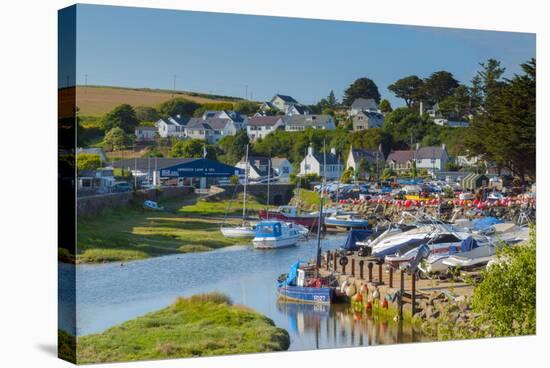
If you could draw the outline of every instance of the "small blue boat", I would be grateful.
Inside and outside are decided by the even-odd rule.
[[[300,279],[299,274],[301,270],[305,274],[304,270],[300,269],[300,265],[307,265],[306,263],[299,261],[291,266],[289,273],[285,275],[286,277],[278,282],[277,291],[279,297],[285,300],[304,303],[329,304],[333,301],[334,293],[334,287],[327,287],[321,286],[317,287],[305,286],[298,286],[304,281]]]
[[[357,216],[356,214],[350,213],[336,213],[325,218],[325,224],[328,228],[329,226],[336,227],[341,227],[350,229],[353,228],[368,228],[368,220]]]

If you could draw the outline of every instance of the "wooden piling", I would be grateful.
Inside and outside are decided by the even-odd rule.
[[[404,286],[404,277],[405,271],[403,270],[401,270],[400,286],[399,305],[399,315],[401,322],[403,319],[403,308],[404,300],[403,302]]]
[[[334,267],[333,271],[337,271],[338,260],[338,256],[337,252],[334,252],[333,258],[334,262]]]
[[[391,265],[390,267],[389,272],[389,287],[392,288],[393,288],[393,277],[394,269]]]
[[[411,295],[411,301],[412,307],[411,306],[412,314],[413,315],[415,314],[416,304],[416,273],[413,272],[412,274],[411,281],[411,290],[412,288]]]
[[[356,259],[352,258],[351,263],[351,276],[354,277],[355,277],[355,260]]]
[[[382,266],[383,262],[378,262],[378,274],[379,284],[383,284],[382,271]]]
[[[372,274],[373,264],[374,263],[370,262],[368,264],[368,281],[371,282],[372,282]]]
[[[364,261],[362,260],[359,261],[359,265],[360,279],[363,280],[364,278]]]
[[[327,251],[326,256],[327,261],[326,262],[326,270],[328,271],[329,269],[331,257],[331,252],[329,251]]]

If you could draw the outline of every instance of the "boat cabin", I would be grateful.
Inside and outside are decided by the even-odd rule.
[[[256,237],[277,237],[282,235],[282,230],[281,223],[277,221],[266,221],[257,224]]]

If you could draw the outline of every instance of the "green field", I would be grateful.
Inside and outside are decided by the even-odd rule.
[[[249,240],[224,238],[219,229],[224,220],[225,211],[230,201],[229,214],[240,214],[243,206],[238,201],[221,200],[209,202],[199,200],[194,204],[187,203],[196,201],[187,199],[186,201],[173,201],[161,203],[166,209],[162,212],[153,212],[137,207],[127,207],[105,211],[100,215],[80,217],[78,223],[77,246],[77,263],[87,263],[129,261],[170,254],[206,251],[238,244],[250,244]],[[252,197],[249,203],[251,210],[264,208]],[[225,224],[238,224],[242,220],[234,217],[226,219]]]
[[[278,351],[287,350],[290,343],[289,335],[285,330],[276,327],[272,320],[243,306],[232,305],[229,299],[222,294],[213,293],[177,299],[175,303],[168,307],[145,315],[113,327],[102,333],[79,337],[78,342],[77,359],[79,364],[88,363],[132,361],[150,359],[162,359]]]

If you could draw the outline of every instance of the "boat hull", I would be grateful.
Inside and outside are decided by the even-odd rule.
[[[334,288],[325,287],[317,288],[307,287],[303,287],[288,285],[282,285],[277,288],[278,296],[282,299],[289,301],[302,303],[325,304],[330,304],[334,297]]]
[[[354,228],[367,228],[368,226],[368,221],[364,221],[354,220],[351,221],[347,220],[340,220],[336,219],[326,218],[325,221],[325,225],[328,227],[333,227]]]
[[[256,233],[255,229],[254,229],[250,227],[230,227],[224,228],[223,226],[220,230],[224,237],[229,238],[254,238],[254,237]]]
[[[299,233],[294,236],[290,237],[255,237],[252,241],[254,248],[259,249],[272,249],[288,247],[296,245],[301,236]]]

